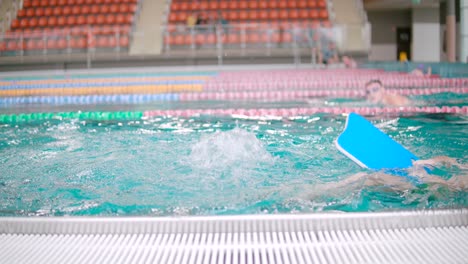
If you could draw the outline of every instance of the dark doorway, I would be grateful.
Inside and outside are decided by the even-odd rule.
[[[411,60],[411,28],[407,27],[403,28],[398,26],[397,31],[397,52],[396,57],[397,55],[397,60],[401,60],[399,59],[402,58],[402,53],[406,54],[406,56],[407,60]]]

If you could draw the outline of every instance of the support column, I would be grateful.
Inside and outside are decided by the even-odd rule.
[[[460,0],[460,29],[461,39],[460,58],[460,62],[468,63],[468,0]]]
[[[413,56],[412,57],[413,61],[438,62],[440,61],[441,39],[440,34],[439,7],[419,8],[412,9],[412,52]]]
[[[447,4],[446,25],[446,32],[447,30],[446,37],[447,53],[448,61],[451,62],[455,62],[456,60],[456,27],[455,6],[455,0],[447,0]]]

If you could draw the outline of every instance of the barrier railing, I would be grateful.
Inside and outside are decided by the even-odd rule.
[[[246,24],[224,24],[200,25],[193,27],[188,27],[184,25],[172,25],[164,26],[162,30],[162,53],[169,58],[175,54],[185,53],[196,56],[201,55],[217,58],[220,65],[228,52],[241,56],[253,54],[264,56],[271,56],[279,54],[293,58],[294,63],[301,63],[301,60],[307,63],[314,63],[323,61],[341,51],[347,44],[347,30],[356,27],[363,28],[363,38],[370,38],[369,28],[358,25],[337,25],[333,26],[316,23],[250,23]],[[102,53],[118,56],[128,53],[131,37],[136,36],[143,36],[139,41],[145,41],[145,36],[153,32],[133,32],[129,26],[116,26],[102,25],[100,26],[81,26],[64,29],[57,29],[42,31],[38,30],[9,33],[0,38],[0,56],[17,56],[63,54],[97,54]],[[91,55],[87,60],[93,60]],[[368,50],[369,46],[362,49]]]

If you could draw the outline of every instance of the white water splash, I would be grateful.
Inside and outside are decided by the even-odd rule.
[[[234,130],[223,132],[217,132],[213,134],[202,136],[199,142],[194,145],[191,149],[191,153],[189,158],[193,166],[206,169],[220,169],[237,166],[246,167],[252,167],[260,163],[273,163],[275,159],[265,148],[262,142],[256,138],[255,134],[238,128],[232,129]]]

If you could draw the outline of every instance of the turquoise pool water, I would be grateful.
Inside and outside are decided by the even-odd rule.
[[[323,187],[341,181],[354,174],[365,171],[337,151],[333,142],[342,130],[345,122],[345,116],[315,115],[281,120],[223,118],[217,117],[183,118],[156,118],[144,120],[105,122],[72,120],[64,121],[57,120],[0,125],[0,216],[43,215],[144,215],[155,216],[287,213],[302,213],[324,211],[379,211],[409,209],[468,207],[468,190],[453,190],[441,185],[425,185],[403,190],[388,188],[384,185],[367,187],[361,184],[332,190]],[[467,116],[435,115],[419,115],[402,117],[372,117],[372,122],[423,159],[441,155],[457,158],[462,163],[467,163],[468,121]],[[468,174],[468,171],[454,167],[438,167],[433,172],[439,177],[447,179]]]

